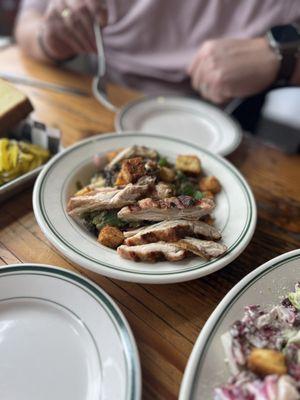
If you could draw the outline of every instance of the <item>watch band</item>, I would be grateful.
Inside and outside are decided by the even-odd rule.
[[[269,43],[270,48],[272,49],[277,56],[280,62],[280,65],[276,80],[275,85],[280,86],[285,86],[289,85],[291,79],[300,53],[300,36],[299,27],[294,24],[288,24],[286,25],[281,25],[273,26],[267,33],[266,37]]]
[[[281,60],[280,65],[280,67],[277,75],[276,84],[279,85],[288,85],[292,77],[296,64],[298,57],[297,58],[297,53],[295,53],[294,49],[288,49],[290,50],[285,49],[287,50],[282,51],[280,55]]]

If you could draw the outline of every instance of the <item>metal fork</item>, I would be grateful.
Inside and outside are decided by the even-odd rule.
[[[92,89],[93,93],[96,99],[105,107],[111,111],[115,112],[119,109],[113,105],[109,100],[106,88],[106,78],[105,80],[106,64],[102,35],[100,24],[94,23],[94,31],[96,42],[97,51],[98,59],[98,65],[97,76],[93,78]]]

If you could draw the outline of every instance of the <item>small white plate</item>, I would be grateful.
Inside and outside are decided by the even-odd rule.
[[[127,322],[118,307],[104,291],[90,281],[79,275],[63,269],[51,266],[34,264],[21,264],[0,268],[0,378],[1,398],[7,400],[102,400],[139,400],[141,396],[140,365],[135,342]]]
[[[223,333],[227,332],[232,323],[243,316],[245,306],[251,304],[261,304],[267,307],[278,303],[280,297],[286,294],[293,289],[295,285],[300,278],[300,250],[296,250],[284,254],[269,261],[253,271],[244,278],[228,293],[215,310],[206,323],[197,340],[190,357],[186,368],[181,386],[179,400],[186,400],[212,399],[214,388],[226,382],[229,377],[229,371],[227,365],[224,360],[225,356],[221,342],[221,337]]]
[[[200,146],[216,154],[227,155],[234,151],[240,143],[242,137],[241,130],[237,123],[229,116],[219,109],[203,101],[184,97],[168,96],[150,97],[139,99],[130,103],[124,107],[116,114],[115,121],[115,127],[118,132],[129,131],[139,131],[145,133],[156,133],[175,138],[180,138]]]
[[[227,265],[241,253],[252,238],[256,223],[256,205],[250,188],[238,171],[226,160],[187,142],[178,139],[151,134],[145,135],[138,133],[124,133],[123,135],[111,134],[96,136],[78,143],[52,159],[43,170],[35,184],[33,199],[34,212],[39,225],[49,240],[66,256],[79,265],[93,271],[113,278],[135,282],[156,283],[170,283],[194,279],[211,273]],[[92,163],[92,157],[96,152],[103,153],[117,148],[130,146],[136,144],[143,145],[153,148],[174,162],[178,154],[195,154],[200,157],[205,173],[217,176],[220,180],[223,190],[218,196],[215,214],[216,226],[222,231],[223,241],[228,247],[227,253],[221,258],[204,261],[198,257],[188,258],[180,262],[138,263],[120,258],[116,251],[100,245],[96,238],[66,214],[66,205],[68,200],[76,191],[76,184],[78,180],[84,184],[88,184],[90,177],[95,173],[95,168]]]

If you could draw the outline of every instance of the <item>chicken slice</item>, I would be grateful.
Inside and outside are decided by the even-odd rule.
[[[126,205],[134,204],[137,200],[147,193],[149,189],[149,184],[129,184],[122,188],[121,189],[108,187],[102,188],[95,188],[81,195],[77,195],[70,198],[67,207],[68,214],[72,216],[79,216],[86,212],[119,208],[123,207]]]
[[[169,184],[164,182],[160,182],[156,185],[155,186],[153,192],[151,193],[151,197],[155,199],[163,199],[168,198],[174,196],[174,191],[173,187]]]
[[[161,242],[155,243],[150,243],[142,245],[132,246],[122,245],[117,248],[117,251],[120,256],[124,258],[138,262],[138,261],[153,262],[165,259],[169,261],[178,261],[183,259],[187,254],[186,250],[181,249],[173,244],[169,243]]]
[[[205,198],[200,200],[196,200],[189,196],[180,196],[178,197],[171,197],[160,200],[156,200],[149,198],[142,199],[136,204],[122,208],[118,213],[119,218],[126,221],[139,221],[143,220],[154,221],[158,221],[178,219],[191,220],[197,220],[213,211],[215,204],[212,199]]]
[[[141,228],[133,231],[124,232],[125,240],[125,245],[136,245],[161,241],[170,242],[175,242],[186,236],[204,237],[208,239],[217,240],[221,239],[221,234],[216,228],[201,221],[173,220],[169,221],[165,221],[146,227]]]
[[[190,237],[185,237],[187,238],[182,239],[175,243],[178,247],[185,250],[193,253],[203,258],[208,259],[214,258],[218,257],[222,255],[226,252],[227,248],[225,245],[212,241],[202,240]]]

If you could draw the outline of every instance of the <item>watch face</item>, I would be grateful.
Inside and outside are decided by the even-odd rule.
[[[277,26],[272,28],[271,31],[274,41],[280,44],[285,45],[283,44],[288,44],[300,41],[300,36],[297,30],[294,26],[290,25],[287,25],[283,26]]]

